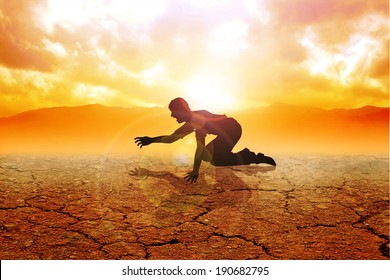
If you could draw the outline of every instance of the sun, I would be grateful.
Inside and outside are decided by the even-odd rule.
[[[208,109],[212,110],[231,109],[234,103],[234,99],[231,94],[231,90],[228,86],[228,82],[219,77],[202,75],[198,75],[191,78],[183,83],[183,89],[185,96],[185,98],[193,109]]]

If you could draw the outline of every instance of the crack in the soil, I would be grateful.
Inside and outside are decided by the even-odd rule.
[[[251,240],[241,235],[225,235],[221,233],[215,232],[213,232],[211,236],[216,236],[221,237],[227,239],[231,239],[235,238],[240,239],[244,241],[252,244],[255,246],[259,247],[269,256],[276,258],[276,257],[272,255],[270,249],[263,244],[260,243],[253,240]]]
[[[362,215],[352,207],[346,207],[348,208],[355,212],[355,213],[360,219],[356,222],[352,224],[353,227],[368,231],[379,238],[384,240],[384,242],[380,245],[378,249],[382,255],[383,256],[389,259],[390,259],[389,242],[389,236],[382,234],[377,233],[373,227],[367,226],[366,220],[367,220],[379,214],[380,213],[372,213],[368,215]],[[361,224],[364,226],[360,227],[356,225]]]

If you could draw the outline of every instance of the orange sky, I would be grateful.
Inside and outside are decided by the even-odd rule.
[[[72,106],[95,103],[111,106],[165,106],[174,97],[181,96],[187,99],[193,109],[205,108],[214,111],[262,106],[277,102],[325,108],[354,108],[366,105],[389,106],[389,59],[388,0],[344,0],[257,0],[162,0],[158,1],[90,0],[67,1],[43,0],[0,0],[0,116],[8,116],[19,112],[43,107]]]

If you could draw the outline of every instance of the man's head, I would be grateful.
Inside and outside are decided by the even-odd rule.
[[[169,105],[169,108],[172,113],[171,114],[172,117],[177,119],[177,122],[180,123],[187,121],[189,121],[191,117],[191,111],[189,107],[187,102],[182,98],[179,97],[172,100]]]

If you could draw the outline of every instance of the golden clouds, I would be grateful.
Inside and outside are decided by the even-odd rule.
[[[208,40],[208,49],[216,56],[223,56],[227,57],[239,55],[243,51],[248,48],[247,35],[248,25],[244,23],[236,21],[232,21],[234,22],[229,22],[215,28],[211,31],[210,36]]]
[[[113,0],[109,1],[101,0],[57,1],[59,0],[47,0],[40,3],[37,7],[37,12],[39,16],[37,20],[40,26],[48,33],[54,33],[56,28],[59,26],[69,31],[74,31],[81,26],[92,23],[97,24],[104,28],[108,29],[112,31],[116,32],[122,23],[133,27],[147,23],[153,20],[165,12],[166,2],[149,0],[139,1],[133,1]]]
[[[330,108],[335,107],[354,107],[364,105],[386,106],[388,102],[388,16],[387,1],[340,0],[320,1],[219,0],[213,1],[140,1],[104,0],[62,1],[50,0],[10,1],[0,0],[0,116],[46,106],[71,106],[89,103],[101,103],[106,105],[123,106],[165,105],[175,96],[184,96],[200,103],[199,96],[209,97],[221,107],[238,108],[281,102]],[[212,106],[211,101],[203,107]]]

